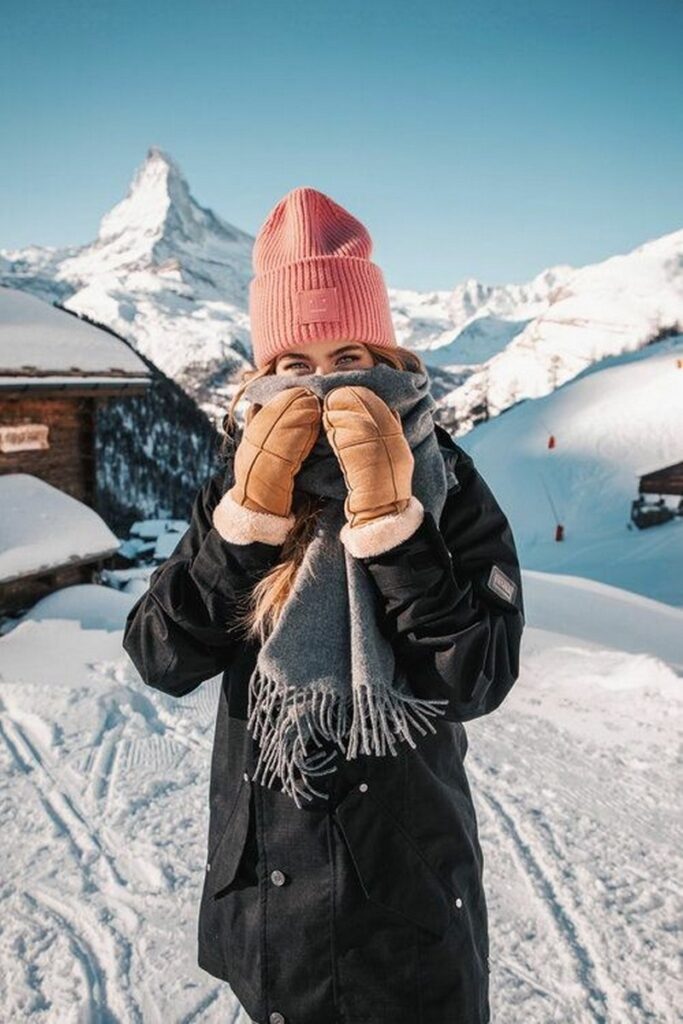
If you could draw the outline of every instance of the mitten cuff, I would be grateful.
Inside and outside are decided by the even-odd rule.
[[[278,546],[283,543],[295,522],[295,517],[293,513],[286,517],[282,517],[249,509],[236,502],[228,491],[224,494],[214,510],[212,517],[213,525],[224,540],[235,544],[242,545],[257,541]]]
[[[383,516],[375,520],[353,528],[348,522],[341,528],[340,539],[348,551],[356,558],[378,555],[389,550],[410,537],[420,525],[424,517],[424,507],[418,498],[412,495],[406,508],[399,513]]]

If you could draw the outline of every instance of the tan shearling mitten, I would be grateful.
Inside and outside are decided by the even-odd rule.
[[[282,544],[295,521],[292,506],[295,477],[313,446],[320,432],[322,409],[320,399],[305,387],[293,386],[280,392],[255,413],[246,417],[243,435],[234,455],[234,484],[223,496],[213,512],[213,524],[224,539],[240,545],[256,541],[274,544]]]
[[[339,536],[347,549],[356,557],[378,554],[393,547],[411,535],[423,520],[424,506],[412,492],[414,457],[403,430],[399,413],[393,410],[371,389],[355,385],[336,388],[326,394],[323,402],[322,423],[329,441],[339,461],[348,490],[344,510],[347,521]]]

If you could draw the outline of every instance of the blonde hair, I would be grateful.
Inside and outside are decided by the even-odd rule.
[[[265,575],[260,578],[240,604],[232,628],[242,630],[247,637],[253,636],[263,643],[275,624],[289,595],[307,546],[313,536],[317,516],[325,499],[309,493],[295,491],[292,509],[295,515],[295,521],[285,540],[280,559]],[[261,368],[244,371],[222,422],[224,436],[220,453],[226,461],[235,450],[234,438],[238,425],[234,411],[250,381],[275,372],[278,357],[274,357]],[[364,343],[376,363],[384,363],[395,368],[415,372],[426,372],[425,364],[417,354],[401,346],[390,348]],[[254,402],[249,409],[249,419],[261,407]]]

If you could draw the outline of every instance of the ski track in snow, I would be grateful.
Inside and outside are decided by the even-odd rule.
[[[212,744],[191,717],[199,709],[215,713],[216,688],[206,684],[199,700],[167,702],[162,694],[149,697],[139,681],[131,691],[131,705],[105,701],[102,719],[82,752],[77,744],[71,766],[59,763],[58,750],[45,741],[51,725],[16,702],[0,701],[0,742],[4,750],[3,771],[10,783],[3,795],[3,805],[14,796],[32,810],[30,833],[17,829],[15,841],[21,862],[0,890],[0,905],[5,923],[0,946],[0,1020],[89,1024],[190,1022],[213,1019],[247,1023],[244,1013],[226,985],[206,977],[194,964],[194,928],[199,892],[175,895],[159,867],[134,854],[131,844],[153,859],[157,851],[154,837],[145,835],[142,842],[110,826],[108,816],[120,808],[121,793],[131,788],[129,772],[152,771],[171,776],[186,757],[194,754],[205,770]],[[186,973],[170,970],[169,936],[179,938],[176,922],[181,919]],[[95,682],[122,682],[130,672],[125,664],[95,674]],[[202,857],[204,815],[197,815],[197,854]],[[50,848],[47,870],[33,872],[33,861]],[[178,1000],[168,987],[169,973],[187,993]],[[172,843],[173,821],[169,821],[159,846]],[[154,931],[146,926],[146,918],[161,919]],[[157,972],[150,971],[150,950],[158,964]],[[17,778],[27,784],[19,793]],[[182,914],[177,913],[178,900],[183,900]],[[202,875],[195,864],[194,881]],[[204,786],[199,787],[203,810]]]
[[[16,765],[31,781],[47,817],[66,842],[72,864],[81,877],[83,896],[98,886],[91,876],[94,870],[104,867],[108,897],[112,899],[116,891],[125,888],[127,883],[121,876],[116,865],[117,852],[103,841],[97,828],[89,821],[70,793],[60,784],[34,739],[29,738],[27,730],[3,711],[0,720],[0,734]],[[119,1019],[140,1023],[143,1019],[139,1006],[131,993],[119,989],[107,998],[108,981],[94,950],[104,940],[108,963],[115,962],[123,971],[129,963],[131,954],[129,941],[102,914],[96,925],[88,924],[89,910],[86,900],[73,907],[53,893],[41,890],[40,897],[25,891],[21,894],[40,916],[52,918],[61,932],[69,937],[70,945],[84,973],[88,995],[86,1019],[107,1021]],[[109,1009],[110,1005],[117,1010],[114,1015]]]
[[[107,1024],[117,1019],[109,1008],[107,992],[108,985],[105,971],[93,947],[92,941],[88,941],[85,933],[91,931],[74,922],[72,909],[53,895],[42,893],[39,899],[24,891],[23,897],[38,916],[52,920],[59,931],[67,940],[77,964],[81,968],[86,988],[83,1011],[85,1019],[101,1021]],[[96,943],[102,939],[96,929],[93,933]],[[69,1007],[64,1007],[67,1013]],[[138,1013],[135,1019],[139,1019]]]
[[[0,885],[0,1003],[3,1021],[60,1024],[141,1024],[250,1023],[228,987],[196,966],[196,929],[208,820],[208,781],[219,680],[214,680],[178,701],[145,687],[124,657],[114,662],[85,660],[82,673],[65,683],[58,675],[0,682],[0,819],[6,851]],[[677,936],[682,838],[676,824],[674,706],[652,704],[654,692],[641,699],[638,690],[596,692],[595,687],[536,691],[535,677],[548,678],[548,650],[536,676],[530,668],[536,653],[530,644],[526,670],[499,712],[468,724],[469,747],[465,763],[472,788],[485,862],[485,882],[490,923],[492,1024],[668,1024],[675,1021]],[[553,656],[574,670],[561,646]]]
[[[603,982],[598,983],[599,967],[596,956],[589,951],[588,929],[578,917],[575,908],[568,909],[567,900],[548,862],[544,865],[538,850],[534,851],[532,843],[525,839],[523,830],[507,808],[489,790],[482,788],[485,799],[490,806],[500,830],[503,843],[509,839],[520,866],[529,878],[537,894],[556,927],[559,937],[565,944],[569,960],[573,960],[576,976],[585,993],[584,1005],[587,1019],[603,1024],[609,1019],[609,1003],[606,993],[607,985]],[[559,993],[554,993],[559,1002]]]
[[[659,814],[660,786],[673,786],[664,769],[648,781],[615,759],[619,771],[602,773],[594,752],[582,748],[581,740],[518,710],[512,697],[505,714],[477,725],[484,738],[480,745],[472,744],[465,760],[476,806],[485,859],[485,878],[491,921],[492,979],[500,969],[499,988],[492,991],[495,1021],[594,1022],[598,1024],[674,1021],[677,989],[675,933],[682,903],[674,879],[680,878],[681,840],[671,835],[671,846],[666,848],[666,813]],[[500,890],[510,887],[511,870],[515,882],[512,909],[518,921],[516,930],[499,918]],[[542,943],[547,942],[546,961],[537,957],[533,972],[523,963],[534,951],[543,955]],[[543,995],[546,1009],[540,1014],[533,995]],[[662,874],[662,863],[666,863],[672,882]],[[525,933],[524,925],[530,920],[539,922]]]

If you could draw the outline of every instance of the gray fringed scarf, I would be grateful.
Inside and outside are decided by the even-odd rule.
[[[415,745],[410,728],[426,734],[422,724],[435,731],[428,717],[444,713],[447,701],[419,699],[411,693],[405,675],[395,661],[392,645],[381,633],[376,620],[374,584],[363,564],[346,550],[338,535],[345,522],[343,505],[347,490],[339,463],[322,426],[317,440],[295,479],[295,489],[331,498],[322,508],[290,594],[275,627],[261,647],[249,686],[248,727],[261,748],[253,778],[270,787],[276,775],[299,808],[301,797],[328,796],[313,786],[309,777],[336,771],[327,765],[339,752],[320,750],[319,738],[333,739],[348,760],[362,754],[396,755],[396,737]],[[283,388],[305,385],[322,399],[327,392],[345,384],[371,388],[391,407],[400,413],[403,429],[415,459],[411,490],[438,523],[451,481],[435,435],[433,413],[436,407],[426,374],[398,369],[379,363],[370,368],[300,376],[267,375],[249,382],[244,393],[251,402],[264,405]]]

